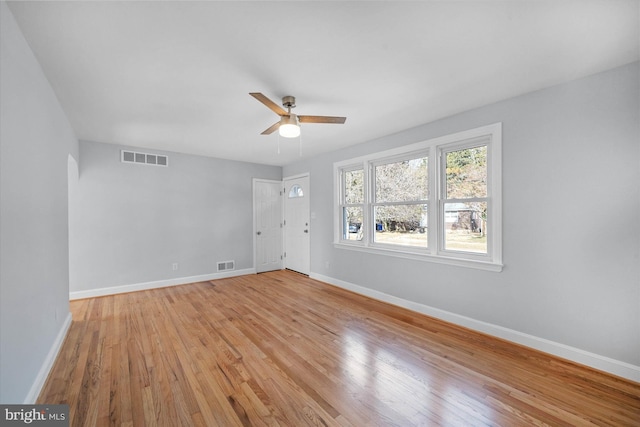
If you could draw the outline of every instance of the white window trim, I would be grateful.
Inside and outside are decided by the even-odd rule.
[[[345,225],[342,220],[342,211],[341,207],[362,207],[363,211],[363,224],[368,222],[366,210],[367,194],[367,189],[364,187],[363,202],[361,203],[348,203],[342,204],[341,202],[345,197],[343,191],[345,186],[342,180],[342,175],[340,174],[337,178],[339,182],[337,186],[338,196],[337,195],[338,204],[333,207],[341,212],[337,215],[338,219],[338,223],[336,225],[338,229],[338,241],[344,240],[340,237],[345,233],[348,233],[348,230],[343,230]],[[346,172],[353,171],[362,170],[362,163],[357,163],[352,165],[345,165],[340,168],[340,171]],[[367,171],[363,171],[363,182],[367,182]],[[353,241],[357,243],[361,241]],[[348,224],[346,224],[347,228]]]
[[[498,272],[503,269],[502,258],[502,122],[439,137],[392,149],[334,163],[334,247],[342,249],[361,251],[370,253],[479,269]],[[365,186],[363,224],[371,224],[370,209],[372,199],[372,185],[368,185],[371,165],[383,163],[395,157],[403,157],[418,152],[428,152],[429,160],[429,219],[437,222],[434,228],[441,230],[443,226],[439,213],[443,193],[439,160],[441,153],[459,145],[463,145],[471,139],[489,138],[487,157],[488,161],[488,176],[487,199],[491,207],[491,225],[489,229],[487,255],[443,250],[443,243],[438,241],[442,233],[429,231],[428,240],[428,249],[392,245],[374,244],[371,227],[366,228],[362,241],[342,239],[341,197],[342,193],[341,170],[363,169]]]

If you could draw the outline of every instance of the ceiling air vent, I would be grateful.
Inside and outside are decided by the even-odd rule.
[[[168,156],[155,154],[146,153],[123,150],[121,150],[121,161],[125,163],[132,163],[150,165],[161,166],[168,167]]]
[[[218,262],[217,265],[217,271],[224,271],[233,270],[235,269],[235,265],[234,261],[225,261],[223,262]]]

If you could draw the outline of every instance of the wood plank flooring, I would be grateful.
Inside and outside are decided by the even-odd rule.
[[[38,403],[69,403],[71,426],[403,426],[583,426],[640,426],[640,385],[494,338],[336,288],[292,272],[281,271],[71,302],[73,322]]]

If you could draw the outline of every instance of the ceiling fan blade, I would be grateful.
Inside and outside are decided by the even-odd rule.
[[[270,109],[277,114],[281,116],[289,114],[285,110],[274,102],[261,93],[251,93],[249,94],[262,103]]]
[[[298,115],[299,123],[323,123],[342,124],[346,122],[346,117],[324,116],[316,116],[302,115]]]
[[[279,128],[280,124],[280,121],[279,121],[275,123],[267,129],[260,134],[262,135],[268,135],[272,133]]]

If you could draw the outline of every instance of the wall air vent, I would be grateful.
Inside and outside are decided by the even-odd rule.
[[[223,271],[234,270],[235,268],[235,262],[233,261],[224,261],[222,262],[218,262],[217,265],[217,271]]]
[[[150,165],[161,166],[168,167],[168,156],[164,155],[153,154],[123,150],[121,150],[121,162],[126,163],[132,163]]]

